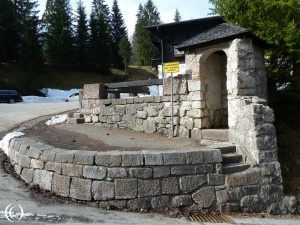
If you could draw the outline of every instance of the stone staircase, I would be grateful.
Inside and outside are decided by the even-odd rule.
[[[205,144],[211,142],[213,147],[217,147],[221,150],[223,162],[222,161],[223,167],[223,173],[225,174],[229,174],[241,172],[247,170],[250,166],[249,164],[243,163],[243,160],[242,155],[238,155],[236,152],[236,147],[231,145],[228,143],[228,129],[204,129],[202,130],[201,131],[201,142]]]
[[[201,132],[201,140],[219,141],[225,142],[228,141],[228,129],[202,129]]]
[[[81,113],[73,113],[73,115],[69,115],[69,118],[67,119],[67,123],[72,124],[76,124],[83,123],[85,122],[84,115]]]
[[[221,150],[223,162],[222,161],[223,167],[223,173],[225,174],[229,174],[241,172],[246,170],[251,167],[250,166],[250,165],[243,162],[242,155],[238,155],[236,152],[236,147],[234,146],[225,146],[218,148]]]

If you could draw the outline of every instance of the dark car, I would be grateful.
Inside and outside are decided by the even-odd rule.
[[[23,100],[21,95],[18,91],[14,90],[0,90],[0,102],[3,103],[9,103],[22,102]]]

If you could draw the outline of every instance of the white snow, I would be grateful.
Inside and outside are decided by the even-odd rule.
[[[150,91],[150,95],[153,96],[159,96],[159,86],[157,85],[151,85],[153,86],[148,86],[148,87]]]
[[[63,114],[61,115],[57,115],[53,116],[50,120],[46,121],[46,125],[50,126],[53,125],[54,125],[65,122],[67,120],[68,116],[68,114]]]
[[[80,89],[60,90],[58,89],[44,88],[40,90],[40,91],[47,95],[45,96],[47,97],[33,96],[23,96],[23,99],[24,103],[39,103],[58,102],[64,102],[66,98],[75,93],[79,93]],[[158,86],[154,85],[152,86],[148,86],[148,87],[150,91],[150,95],[140,94],[137,95],[141,97],[144,96],[157,96],[159,95]],[[130,98],[128,93],[121,93],[121,98]]]
[[[0,142],[0,149],[1,147],[6,155],[8,154],[10,140],[15,137],[18,137],[24,135],[24,133],[20,132],[14,132],[6,134],[2,140]]]
[[[67,97],[74,93],[77,93],[81,90],[79,89],[62,90],[56,89],[45,88],[43,89],[39,90],[47,95],[46,97],[32,96],[23,96],[24,103],[39,103],[56,102],[64,102]]]

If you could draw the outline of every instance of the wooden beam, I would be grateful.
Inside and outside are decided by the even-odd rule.
[[[113,83],[109,83],[103,84],[109,89],[115,89],[119,88],[134,87],[146,86],[157,85],[163,85],[163,79],[151,79],[149,80],[143,80],[133,81],[125,82]]]
[[[138,93],[145,94],[150,94],[146,92],[141,90],[121,90],[121,91],[117,89],[107,89],[107,93],[127,93],[140,94]]]

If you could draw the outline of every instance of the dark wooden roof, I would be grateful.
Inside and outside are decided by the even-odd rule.
[[[227,41],[240,37],[249,37],[253,39],[254,44],[264,48],[267,48],[267,46],[264,42],[264,41],[259,38],[246,29],[241,27],[226,23],[222,23],[210,29],[206,30],[176,46],[177,50],[184,50],[193,48],[198,47],[202,47]]]
[[[160,39],[163,38],[164,42],[172,45],[178,45],[202,32],[218,25],[225,22],[221,16],[214,16],[203,18],[172,23],[162,24],[145,27],[149,32],[152,42],[158,47],[160,47]]]

